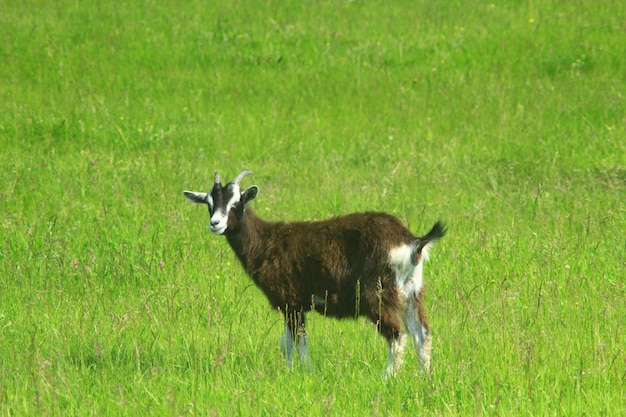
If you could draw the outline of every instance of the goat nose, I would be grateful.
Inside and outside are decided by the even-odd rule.
[[[211,219],[210,224],[211,226],[215,226],[219,224],[219,219]]]

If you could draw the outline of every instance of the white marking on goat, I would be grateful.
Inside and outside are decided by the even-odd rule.
[[[413,249],[411,245],[405,245],[407,244],[396,247],[390,250],[389,255],[389,261],[391,266],[402,276],[406,276],[411,269],[413,268],[413,264],[411,260],[411,256],[413,252]]]
[[[227,213],[231,211],[230,210],[235,204],[239,202],[241,198],[241,194],[240,187],[237,185],[232,184],[233,190],[233,195],[227,204],[226,209]]]
[[[420,364],[424,370],[429,371],[432,345],[432,338],[427,330],[418,319],[418,308],[415,297],[420,293],[423,285],[423,266],[428,258],[428,250],[432,244],[427,244],[417,256],[417,265],[413,264],[412,256],[416,256],[411,245],[403,245],[390,250],[390,264],[395,271],[398,290],[406,305],[404,322],[407,330],[410,335],[419,358]],[[389,356],[386,371],[386,376],[393,376],[402,363],[402,356],[406,335],[402,334],[399,340],[389,345]]]
[[[210,225],[209,225],[211,232],[217,235],[223,234],[227,228],[228,217],[231,210],[233,206],[239,202],[241,197],[240,188],[238,185],[233,185],[233,195],[226,205],[225,210],[220,209],[222,208],[217,208],[214,213],[210,220]]]
[[[226,229],[227,225],[227,216],[220,207],[218,208],[210,219],[210,223],[209,225],[211,232],[217,235],[223,234]]]
[[[429,259],[429,252],[435,242],[429,242],[422,248],[421,253],[420,260],[422,261],[419,263],[424,263],[428,261]]]
[[[389,255],[390,263],[396,274],[396,280],[398,287],[401,291],[401,295],[405,298],[413,293],[417,294],[421,290],[422,284],[422,279],[423,261],[420,261],[417,266],[413,264],[412,256],[414,256],[413,247],[410,245],[402,245],[391,250]]]

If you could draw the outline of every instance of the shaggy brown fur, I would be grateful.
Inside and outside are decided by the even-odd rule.
[[[409,244],[417,239],[397,218],[384,213],[358,213],[318,222],[272,223],[260,219],[251,208],[245,208],[245,217],[242,210],[233,210],[225,236],[247,272],[267,297],[272,305],[287,315],[297,315],[299,320],[303,320],[301,313],[309,311],[315,306],[314,299],[323,300],[323,311],[326,315],[339,318],[365,316],[378,325],[381,333],[388,341],[398,336],[402,328],[401,312],[402,304],[397,291],[394,272],[389,265],[389,248],[402,244]]]

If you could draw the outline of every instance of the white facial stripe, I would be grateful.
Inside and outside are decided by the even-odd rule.
[[[214,210],[209,226],[212,233],[220,235],[224,233],[227,229],[228,217],[231,209],[239,202],[241,197],[240,190],[239,186],[233,184],[232,192],[233,192],[232,196],[224,208],[220,207],[214,207],[212,196],[210,202],[212,210]]]
[[[233,195],[226,205],[226,213],[228,214],[234,205],[238,203],[241,199],[241,195],[239,186],[235,185],[233,185]]]

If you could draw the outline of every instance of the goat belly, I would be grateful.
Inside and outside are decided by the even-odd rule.
[[[358,296],[350,290],[351,296],[342,298],[339,293],[328,293],[323,296],[315,295],[311,298],[313,299],[312,309],[321,314],[329,317],[342,318],[354,318],[358,317],[357,304]]]

